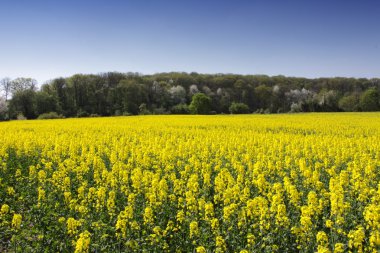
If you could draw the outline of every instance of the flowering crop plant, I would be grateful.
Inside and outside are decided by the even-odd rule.
[[[2,122],[0,126],[0,251],[13,252],[259,252],[380,252],[380,113],[323,113],[318,114],[251,115],[239,116],[224,115],[206,116],[147,116]]]

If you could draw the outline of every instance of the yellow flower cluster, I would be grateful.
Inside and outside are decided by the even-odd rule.
[[[324,114],[222,116],[149,116],[4,122],[0,124],[0,234],[36,251],[63,252],[301,252],[380,252],[380,113]],[[6,240],[0,241],[0,249],[11,251]]]
[[[15,229],[20,229],[20,228],[22,221],[22,215],[20,214],[14,214],[12,220],[12,227]]]
[[[76,243],[75,248],[75,253],[85,253],[89,252],[90,243],[91,239],[90,238],[91,234],[87,231],[83,231],[79,236],[79,238]]]

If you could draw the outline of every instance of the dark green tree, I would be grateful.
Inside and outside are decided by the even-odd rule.
[[[361,95],[359,105],[361,110],[364,111],[375,111],[379,110],[379,94],[377,89],[375,88],[369,88]]]
[[[313,79],[278,76],[222,74],[206,74],[175,72],[146,75],[131,72],[127,73],[109,72],[96,75],[79,74],[66,78],[57,78],[42,86],[37,93],[36,80],[28,78],[19,78],[12,80],[8,78],[0,80],[0,92],[9,102],[14,99],[13,106],[9,106],[9,112],[16,111],[28,114],[29,118],[51,110],[68,117],[96,115],[134,114],[143,113],[139,105],[146,104],[146,110],[155,114],[170,113],[187,113],[187,105],[192,101],[193,96],[198,93],[203,93],[211,99],[210,106],[204,113],[214,112],[219,113],[230,113],[229,109],[233,101],[248,105],[249,111],[286,112],[297,109],[304,112],[317,111],[340,111],[363,110],[367,111],[380,110],[379,98],[380,84],[380,79],[352,78],[321,78]],[[23,96],[31,90],[35,92],[29,97]],[[29,106],[22,109],[22,104],[29,102]],[[193,112],[198,113],[197,107],[193,105]]]
[[[7,102],[4,98],[0,96],[0,121],[3,120],[7,119],[8,115],[7,116],[8,109]]]
[[[324,89],[320,91],[317,97],[318,97],[318,102],[319,110],[322,111],[337,111],[339,110],[339,106],[338,105],[340,97],[338,92],[334,90],[328,90]]]
[[[209,114],[211,109],[211,98],[206,95],[203,93],[197,93],[193,95],[192,100],[189,106],[190,112],[193,114]]]
[[[135,83],[133,80],[122,80],[118,85],[115,91],[116,91],[118,99],[119,110],[120,110],[124,113],[128,113],[136,115],[139,114],[140,109],[139,107],[142,103],[146,103],[147,99],[147,92],[144,85]]]
[[[344,96],[340,99],[338,104],[340,109],[347,112],[357,111],[358,109],[359,98],[357,96],[353,95],[347,95],[349,96]]]
[[[270,107],[271,106],[272,88],[265,85],[261,85],[257,87],[254,90],[256,101],[256,107],[260,109],[266,109]]]
[[[27,90],[20,90],[13,94],[12,100],[10,102],[9,107],[10,117],[12,118],[16,118],[20,113],[28,119],[33,119],[37,117],[36,112],[36,93],[34,90],[30,89],[25,89]]]
[[[19,91],[32,90],[34,90],[35,92],[37,85],[37,81],[34,79],[30,78],[26,78],[20,77],[22,78],[17,78],[11,81],[10,88],[11,93],[14,94]]]
[[[56,97],[52,96],[54,95],[49,95],[48,93],[44,92],[40,91],[42,92],[36,92],[35,97],[35,111],[37,115],[39,115],[43,113],[52,112],[57,112],[57,102]]]

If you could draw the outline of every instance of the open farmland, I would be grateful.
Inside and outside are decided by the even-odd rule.
[[[324,113],[319,114],[226,116],[149,116],[2,122],[0,129],[0,251],[19,252],[262,252],[377,252],[380,248],[380,113]]]

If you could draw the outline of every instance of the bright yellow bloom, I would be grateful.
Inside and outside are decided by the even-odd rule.
[[[40,170],[38,173],[38,179],[41,184],[44,184],[45,180],[46,180],[47,176],[46,172],[44,170]]]
[[[185,219],[185,215],[183,211],[184,210],[180,210],[177,214],[176,218],[179,223],[182,223]]]
[[[154,216],[153,211],[150,207],[146,207],[144,213],[144,223],[147,224],[152,224],[154,220]]]
[[[3,190],[0,201],[0,229],[5,235],[15,233],[18,245],[25,245],[31,240],[46,240],[38,230],[45,225],[65,231],[66,236],[48,235],[64,251],[69,251],[71,245],[79,252],[108,250],[169,252],[177,250],[184,252],[193,249],[198,252],[256,251],[279,252],[291,250],[309,252],[377,252],[380,248],[380,152],[380,113],[350,113],[326,114],[215,116],[159,116],[115,117],[87,119],[70,119],[51,121],[10,121],[0,125],[0,186]],[[228,92],[222,85],[217,95],[215,86],[210,88],[215,95],[228,97]],[[43,210],[45,216],[42,220],[37,212]],[[194,81],[208,83],[194,76]],[[117,85],[111,77],[109,85]],[[257,83],[253,82],[245,85],[255,87]],[[74,79],[64,85],[74,85]],[[13,251],[5,245],[4,251]],[[46,251],[55,251],[47,246]],[[111,100],[116,93],[109,94]]]
[[[192,221],[190,224],[190,238],[192,238],[199,235],[198,224],[196,221]]]
[[[317,239],[317,243],[320,245],[328,245],[328,238],[325,232],[321,231],[320,230],[317,234],[316,239]]]
[[[77,233],[78,231],[78,227],[81,226],[81,222],[70,217],[70,218],[67,219],[67,232],[69,235],[73,235]]]
[[[250,247],[252,247],[255,243],[255,239],[256,239],[254,235],[252,234],[248,234],[247,237],[247,242]]]
[[[206,203],[205,206],[205,220],[209,221],[213,218],[214,214],[214,209],[213,204],[209,202],[210,203]]]
[[[362,226],[358,226],[356,230],[351,230],[349,234],[348,233],[349,243],[349,248],[355,248],[359,250],[360,251],[362,250],[363,242],[365,238],[365,231],[363,227]]]
[[[45,190],[41,187],[39,187],[38,190],[38,204],[40,205],[43,200],[44,202],[46,195],[46,194]]]
[[[8,195],[12,196],[15,195],[15,191],[13,187],[7,187],[7,191]]]
[[[334,253],[341,253],[345,252],[345,248],[344,244],[340,243],[336,243],[334,247]]]
[[[79,235],[79,239],[77,241],[75,245],[75,253],[86,253],[90,251],[91,234],[86,230]]]
[[[371,231],[370,240],[370,245],[374,248],[380,247],[380,231],[373,231],[372,233]]]
[[[20,228],[22,221],[22,215],[20,214],[14,214],[12,220],[12,227],[15,229],[20,229]]]
[[[319,231],[316,237],[318,246],[318,252],[321,253],[329,253],[330,251],[328,247],[329,247],[328,238],[325,232],[321,231]]]
[[[10,209],[9,205],[5,204],[4,204],[1,206],[0,213],[3,215],[8,213]]]
[[[225,252],[226,250],[226,243],[223,237],[221,236],[217,236],[216,239],[216,252]]]
[[[110,215],[113,216],[115,213],[115,193],[114,191],[110,191],[109,194],[107,201],[107,208]]]
[[[196,253],[206,253],[207,252],[205,248],[202,246],[198,246],[196,249]]]

